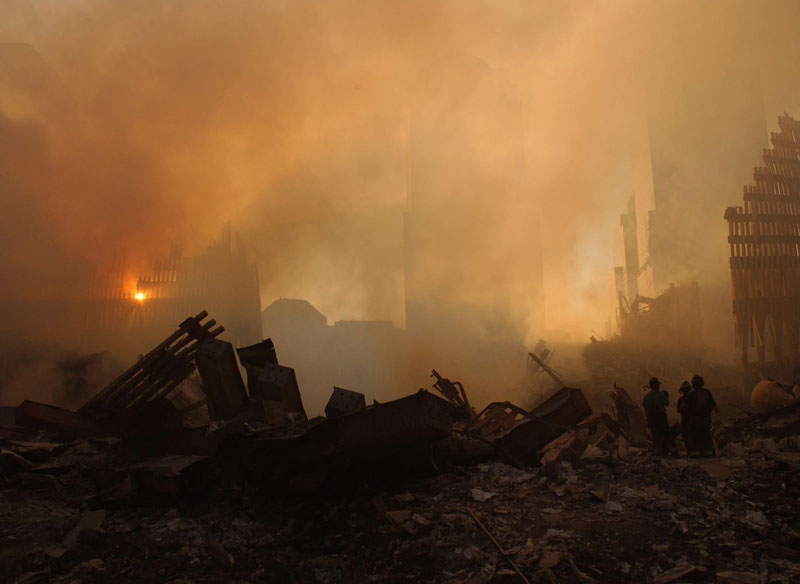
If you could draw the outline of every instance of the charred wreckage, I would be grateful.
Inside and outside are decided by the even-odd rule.
[[[162,582],[446,582],[450,583],[551,582],[796,582],[799,575],[796,492],[800,479],[800,402],[725,424],[715,434],[721,457],[704,461],[652,457],[644,411],[625,389],[615,386],[610,395],[611,410],[594,415],[582,391],[552,375],[557,387],[532,411],[509,402],[495,402],[475,411],[464,386],[433,371],[433,391],[422,390],[396,400],[368,405],[364,394],[335,387],[322,417],[307,418],[294,370],[279,363],[270,339],[238,349],[218,338],[223,329],[203,312],[182,322],[177,330],[76,411],[31,401],[0,409],[0,571],[14,584],[41,582],[157,581]]]
[[[115,438],[131,462],[123,472],[108,473],[120,478],[120,484],[103,486],[118,494],[123,483],[128,490],[146,489],[175,494],[183,483],[182,477],[200,464],[236,465],[250,476],[279,482],[301,490],[318,489],[330,479],[346,475],[352,468],[376,465],[436,469],[448,461],[475,463],[495,458],[518,467],[538,465],[540,450],[593,414],[581,389],[563,387],[531,412],[508,402],[494,402],[477,412],[471,407],[464,386],[433,371],[435,394],[423,389],[400,399],[368,405],[363,394],[335,386],[323,417],[307,418],[294,370],[279,364],[273,344],[269,339],[235,350],[232,344],[217,338],[224,329],[204,311],[183,321],[178,329],[76,411],[27,400],[16,407],[2,407],[1,437],[11,447],[3,450],[3,473],[33,468],[22,450],[15,452],[12,446],[32,447],[43,438],[52,441],[97,438]],[[201,392],[192,402],[180,385],[196,370],[199,375]],[[194,425],[189,422],[194,411],[206,407],[210,424]],[[247,372],[246,384],[240,373],[239,362]]]

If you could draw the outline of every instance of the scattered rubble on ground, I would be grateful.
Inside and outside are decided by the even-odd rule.
[[[324,418],[307,418],[293,370],[279,364],[270,340],[236,351],[248,375],[243,383],[232,346],[216,338],[221,330],[201,312],[77,412],[32,402],[0,410],[0,573],[13,583],[130,581],[187,582],[427,582],[474,583],[707,582],[800,582],[800,407],[792,406],[742,418],[716,428],[720,457],[708,459],[658,458],[651,456],[639,408],[622,388],[613,391],[614,415],[594,416],[581,389],[563,387],[531,411],[507,402],[495,402],[476,413],[463,386],[434,372],[440,397],[424,390],[391,402],[367,405],[363,394],[335,387]],[[185,386],[195,367],[203,382],[200,394]]]

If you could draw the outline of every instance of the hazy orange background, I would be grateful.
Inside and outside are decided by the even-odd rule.
[[[228,220],[239,227],[260,267],[264,305],[279,296],[307,298],[332,320],[362,318],[402,320],[402,213],[405,208],[409,125],[426,90],[419,72],[449,53],[475,56],[506,77],[520,99],[525,166],[525,194],[514,202],[517,223],[492,237],[515,254],[520,230],[538,230],[543,243],[546,326],[583,340],[609,316],[612,229],[631,191],[623,170],[640,147],[647,117],[669,107],[669,92],[686,84],[713,85],[732,75],[751,79],[761,90],[768,125],[784,110],[797,115],[800,102],[800,39],[796,33],[800,4],[794,1],[441,1],[326,1],[150,2],[135,0],[0,0],[0,43],[28,43],[41,55],[39,61],[23,48],[5,45],[0,53],[0,297],[79,295],[86,280],[111,258],[123,255],[134,275],[177,240],[199,248]],[[724,235],[723,208],[740,200],[738,191],[699,193],[695,212],[717,218],[709,232]],[[475,272],[485,279],[504,267],[488,258],[474,257]],[[477,157],[492,158],[492,142],[476,144]],[[483,299],[526,307],[531,298]],[[725,266],[725,239],[711,256]],[[453,200],[453,214],[467,212]],[[751,169],[733,171],[746,180]]]

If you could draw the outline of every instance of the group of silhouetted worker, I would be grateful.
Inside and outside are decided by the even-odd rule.
[[[711,433],[712,412],[716,410],[717,405],[710,391],[705,387],[703,378],[699,375],[694,375],[691,382],[684,381],[679,390],[681,395],[677,402],[677,409],[681,417],[681,432],[689,457],[710,457],[715,455],[715,448]],[[643,405],[653,441],[654,454],[662,456],[676,453],[675,436],[670,428],[667,416],[667,407],[669,407],[669,396],[667,391],[660,389],[661,385],[659,379],[654,377],[649,382],[650,391],[644,396]]]

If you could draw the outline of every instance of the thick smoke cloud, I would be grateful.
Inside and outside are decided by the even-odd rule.
[[[96,0],[3,0],[0,4],[0,236],[1,297],[75,295],[99,268],[123,256],[132,277],[173,241],[206,242],[227,219],[239,226],[260,266],[264,302],[280,296],[308,298],[331,319],[384,318],[402,322],[402,214],[406,204],[410,127],[430,89],[421,72],[446,55],[473,55],[508,80],[519,101],[524,160],[524,190],[513,200],[515,220],[493,236],[493,256],[473,258],[484,282],[507,268],[495,260],[504,247],[519,254],[520,231],[538,229],[544,252],[546,325],[582,339],[608,315],[612,228],[631,191],[630,161],[647,137],[647,120],[672,108],[669,96],[688,83],[714,88],[734,76],[760,84],[768,123],[782,110],[796,113],[800,84],[793,73],[800,45],[794,30],[800,8],[796,2],[522,2],[288,2],[155,2]],[[698,214],[720,219],[710,232],[724,234],[721,210],[739,199],[740,189],[698,198]],[[477,134],[474,159],[491,163],[495,150]],[[527,285],[501,301],[517,303],[525,315]],[[467,216],[470,210],[454,200],[452,214]],[[725,243],[708,261],[725,261]],[[464,170],[455,166],[442,171],[457,176]]]

